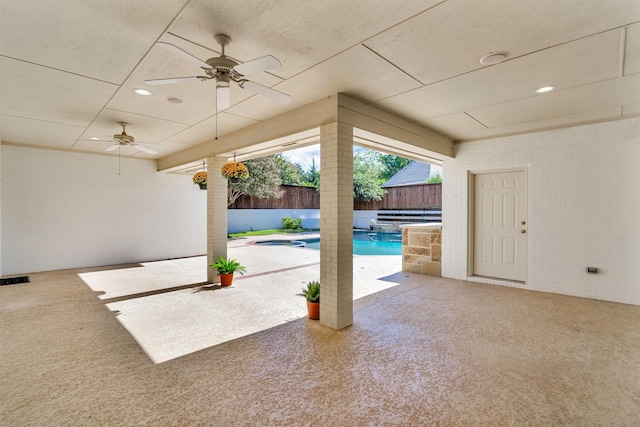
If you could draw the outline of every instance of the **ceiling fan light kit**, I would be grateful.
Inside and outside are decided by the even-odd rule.
[[[231,97],[229,79],[229,75],[221,75],[218,79],[216,85],[216,104],[218,110],[222,110],[230,107]]]
[[[181,83],[185,81],[194,80],[206,81],[216,79],[216,106],[218,110],[229,108],[231,104],[230,81],[235,82],[241,88],[246,89],[281,103],[286,103],[290,101],[290,96],[284,93],[249,80],[244,77],[261,72],[282,68],[281,62],[273,56],[269,55],[243,63],[238,62],[226,56],[225,47],[231,42],[231,38],[224,34],[216,34],[215,39],[222,47],[222,52],[220,56],[211,58],[203,61],[178,47],[172,44],[158,41],[157,45],[197,65],[204,71],[205,75],[160,79],[152,79],[144,81],[150,85],[160,85]]]

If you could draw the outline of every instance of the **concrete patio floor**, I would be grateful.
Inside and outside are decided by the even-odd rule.
[[[248,269],[244,275],[235,274],[233,287],[205,284],[207,263],[205,256],[144,263],[130,267],[80,273],[80,277],[93,290],[134,338],[154,363],[159,363],[288,322],[306,317],[305,299],[297,295],[308,281],[319,278],[319,250],[282,246],[261,246],[253,243],[275,239],[295,239],[296,235],[274,235],[232,240],[228,245],[228,257],[237,259]],[[401,256],[354,256],[354,300],[398,284],[385,279],[401,270]]]
[[[337,332],[305,317],[303,298],[295,295],[305,281],[318,276],[318,252],[282,247],[263,248],[230,241],[229,254],[247,265],[247,274],[230,288],[220,289],[203,285],[207,262],[201,257],[129,265],[33,273],[30,283],[0,287],[0,426],[136,425],[161,426],[382,426],[471,425],[492,426],[637,426],[640,398],[640,307],[400,272],[400,258],[354,257],[355,296],[353,325]],[[270,315],[282,319],[261,330],[252,330],[250,317],[269,323]],[[248,335],[234,337],[228,333],[237,328]]]

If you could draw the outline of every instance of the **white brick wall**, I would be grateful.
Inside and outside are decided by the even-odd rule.
[[[442,276],[463,279],[467,277],[467,252],[468,230],[467,223],[468,171],[476,172],[520,167],[528,169],[528,270],[525,288],[535,290],[640,305],[640,119],[630,119],[457,145],[455,159],[445,160],[443,167],[443,239]],[[600,274],[586,274],[585,266],[600,267]]]
[[[209,157],[207,163],[207,199],[207,220],[208,224],[207,231],[207,265],[210,265],[221,257],[227,259],[227,240],[228,218],[227,212],[228,188],[227,180],[221,175],[220,171],[223,165],[227,162],[226,158],[219,156]],[[214,283],[218,276],[215,270],[207,267],[207,279],[209,283]]]
[[[4,145],[2,149],[2,274],[6,275],[60,269],[154,260],[202,254],[206,253],[206,193],[193,184],[188,176],[156,172],[156,161],[127,159],[121,159],[121,175],[118,175],[118,157],[47,150]]]
[[[320,323],[338,330],[353,323],[353,245],[352,241],[353,227],[353,127],[343,123],[329,123],[321,126],[321,146],[320,213],[321,235],[320,264],[321,300]]]
[[[2,265],[3,267],[2,258],[2,204],[2,172],[1,174],[2,168],[2,141],[0,137],[0,277],[4,275]]]

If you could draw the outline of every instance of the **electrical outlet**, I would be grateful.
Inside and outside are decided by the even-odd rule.
[[[586,267],[586,272],[589,273],[597,274],[598,272],[598,268],[594,267]]]

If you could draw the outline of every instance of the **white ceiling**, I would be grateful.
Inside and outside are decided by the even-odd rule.
[[[121,155],[157,159],[237,130],[339,92],[366,103],[460,142],[640,115],[640,1],[636,0],[320,0],[245,0],[239,1],[179,0],[1,0],[0,5],[0,137],[3,142],[102,154],[111,141],[91,141],[91,136],[107,140],[121,131],[118,121],[129,122],[127,132],[159,153],[148,155],[131,147],[123,147]],[[280,104],[232,85],[232,107],[216,115],[213,81],[192,81],[178,85],[148,86],[143,80],[203,74],[197,66],[154,44],[160,40],[171,43],[204,60],[221,53],[213,35],[226,32],[233,39],[225,53],[242,63],[271,53],[283,63],[282,69],[254,76],[250,79],[291,95],[291,103]],[[484,67],[478,59],[496,50],[509,52],[506,62]],[[535,88],[556,84],[556,91],[536,95]],[[133,88],[146,88],[154,93],[146,97],[133,93]],[[181,104],[167,102],[168,97],[181,98]]]

